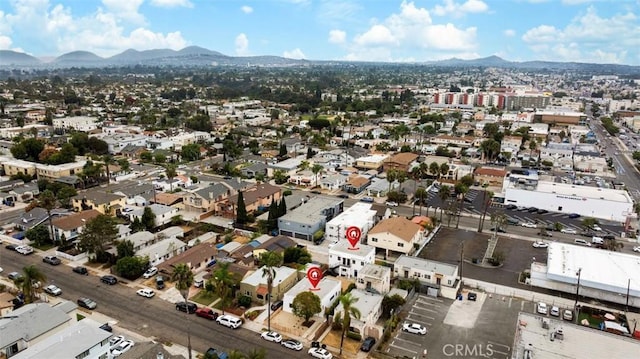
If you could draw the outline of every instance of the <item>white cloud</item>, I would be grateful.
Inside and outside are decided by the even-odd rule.
[[[512,37],[516,35],[516,34],[515,30],[511,29],[507,29],[505,30],[504,30],[503,34],[508,37]]]
[[[333,26],[340,26],[353,21],[357,18],[358,13],[362,11],[362,7],[357,1],[331,0],[323,0],[319,3],[317,17],[321,21],[329,24]]]
[[[412,53],[411,58],[415,57],[415,50],[425,50],[425,57],[431,59],[445,54],[450,57],[467,54],[472,54],[477,46],[477,31],[476,27],[460,28],[451,23],[443,24],[434,23],[428,10],[424,8],[417,7],[413,2],[403,1],[400,6],[400,12],[392,14],[380,21],[372,20],[372,25],[365,31],[356,35],[350,46],[348,59],[358,59],[374,61],[395,61],[395,59],[402,58],[402,53]]]
[[[250,54],[249,47],[249,41],[247,37],[244,33],[240,33],[235,39],[235,49],[236,55],[243,56],[247,56]]]
[[[102,2],[108,12],[115,14],[117,18],[133,23],[138,24],[144,24],[145,20],[144,16],[138,12],[139,7],[141,6],[144,0],[102,0]],[[57,7],[62,5],[58,5]]]
[[[4,35],[0,35],[0,49],[5,50],[10,49],[11,47],[12,41],[10,37]]]
[[[253,12],[253,8],[249,6],[245,5],[241,7],[241,11],[246,14],[249,14]]]
[[[488,11],[489,8],[487,4],[480,0],[468,0],[463,3],[457,3],[452,0],[444,0],[443,5],[436,5],[433,10],[434,13],[439,16],[451,15],[458,16],[464,15],[466,13],[480,13]]]
[[[336,44],[344,44],[346,41],[346,32],[341,30],[331,30],[329,33],[329,37],[328,41],[331,43]]]
[[[306,57],[302,50],[298,48],[295,49],[290,51],[285,51],[284,50],[283,57],[291,59],[306,59]]]
[[[552,58],[570,61],[593,62],[606,61],[624,62],[629,48],[640,48],[640,29],[636,15],[630,12],[622,14],[617,14],[607,18],[600,17],[594,8],[590,7],[586,12],[574,18],[563,28],[559,28],[548,25],[540,25],[530,29],[522,35],[522,39],[539,56],[546,59]]]
[[[189,8],[193,7],[193,4],[188,0],[151,0],[151,4],[158,7],[170,8],[177,7],[185,7]]]

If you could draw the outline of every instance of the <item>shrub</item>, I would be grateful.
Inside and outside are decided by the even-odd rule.
[[[362,340],[362,336],[361,334],[350,331],[347,331],[346,336],[351,339],[358,340],[356,341],[360,341]]]
[[[238,298],[238,305],[247,308],[251,307],[252,299],[251,297],[246,295],[243,295]]]
[[[290,190],[286,190],[284,191],[283,192],[283,196],[288,196],[292,195],[292,191]]]

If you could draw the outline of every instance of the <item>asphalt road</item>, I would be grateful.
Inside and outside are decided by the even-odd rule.
[[[78,298],[84,296],[94,299],[98,304],[97,311],[117,320],[119,326],[148,337],[155,337],[157,341],[177,343],[187,347],[187,326],[190,330],[192,348],[200,353],[211,347],[224,350],[238,349],[247,352],[254,348],[265,348],[268,358],[307,358],[306,351],[295,352],[276,344],[263,341],[257,333],[244,329],[232,330],[202,318],[176,311],[174,305],[156,297],[149,299],[136,295],[135,290],[121,284],[110,286],[100,282],[97,276],[84,276],[74,273],[68,265],[52,266],[42,262],[42,257],[37,255],[24,256],[3,247],[0,251],[0,265],[4,270],[3,275],[13,271],[20,272],[25,265],[34,264],[46,274],[49,283],[55,284],[63,290],[62,298],[75,302]]]

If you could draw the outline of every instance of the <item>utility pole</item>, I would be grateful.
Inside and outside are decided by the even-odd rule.
[[[574,308],[576,311],[576,319],[578,316],[578,301],[580,284],[581,272],[582,268],[579,268],[576,274],[577,276],[577,283],[576,294],[575,299]]]

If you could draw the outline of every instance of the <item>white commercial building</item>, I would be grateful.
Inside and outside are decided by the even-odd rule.
[[[340,276],[348,277],[349,278],[358,276],[358,273],[364,266],[375,262],[375,248],[371,246],[363,244],[359,244],[354,248],[347,240],[343,239],[329,249],[329,268],[334,271]]]
[[[321,308],[321,314],[341,295],[341,282],[337,280],[324,277],[314,289],[306,278],[301,280],[286,293],[283,298],[283,311],[293,314],[292,303],[296,296],[300,293],[306,291],[310,291],[315,294],[320,298]]]
[[[531,265],[531,285],[568,293],[575,294],[577,290],[578,278],[580,279],[579,296],[626,305],[628,299],[628,305],[634,307],[640,307],[640,258],[636,255],[556,242],[549,242],[547,264],[535,262]]]
[[[88,132],[96,129],[98,119],[94,117],[82,116],[73,116],[75,117],[54,118],[52,121],[53,127],[56,129],[75,130],[83,132]]]
[[[630,219],[636,217],[633,208],[633,201],[629,194],[623,190],[600,188],[569,184],[539,181],[536,173],[528,176],[515,175],[511,173],[505,179],[503,187],[505,199],[505,204],[513,204],[518,206],[533,207],[555,212],[568,213],[576,213],[582,216],[619,222],[627,224]]]
[[[358,228],[361,232],[361,240],[366,237],[368,232],[373,226],[375,222],[376,210],[371,209],[371,203],[362,203],[360,202],[353,205],[327,223],[325,229],[325,238],[331,242],[337,242],[346,239],[346,229],[353,226]]]

